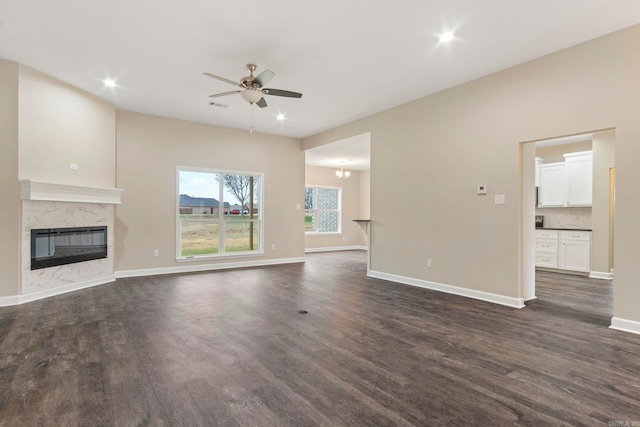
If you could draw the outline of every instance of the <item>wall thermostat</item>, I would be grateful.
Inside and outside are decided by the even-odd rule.
[[[477,188],[477,194],[480,195],[486,195],[487,193],[487,189],[486,185],[478,185]]]

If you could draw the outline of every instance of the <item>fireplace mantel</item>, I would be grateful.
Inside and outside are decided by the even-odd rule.
[[[87,187],[48,183],[36,182],[29,180],[20,180],[21,194],[21,199],[31,201],[48,201],[71,202],[89,203],[110,204],[120,204],[122,189],[112,188]]]

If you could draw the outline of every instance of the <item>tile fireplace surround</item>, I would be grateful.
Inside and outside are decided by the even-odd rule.
[[[112,189],[63,185],[20,180],[22,205],[21,219],[22,223],[21,252],[21,295],[17,296],[15,303],[20,303],[105,283],[115,280],[113,264],[113,246],[114,204],[120,204],[121,189]],[[84,227],[87,226],[107,226],[107,258],[57,266],[32,271],[30,267],[31,259],[31,230],[42,228],[73,227]]]

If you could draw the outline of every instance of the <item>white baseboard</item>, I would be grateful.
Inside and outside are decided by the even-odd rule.
[[[514,308],[524,308],[525,304],[522,298],[514,298],[496,294],[479,291],[433,282],[391,274],[371,270],[367,276],[385,280],[438,291],[476,299],[489,302],[507,306]]]
[[[115,281],[115,275],[102,277],[88,280],[63,286],[32,293],[20,295],[4,297],[0,297],[0,307],[5,306],[17,305],[41,299],[66,293],[78,290],[96,286]]]
[[[20,302],[19,295],[14,295],[10,296],[0,297],[0,307],[3,307],[16,305],[20,304]]]
[[[640,334],[640,322],[614,317],[611,320],[610,328],[616,330],[637,334]]]
[[[589,274],[589,278],[612,280],[613,278],[613,272],[609,273],[603,272],[591,271]]]
[[[114,275],[98,278],[41,291],[23,295],[17,295],[0,297],[0,307],[16,305],[82,289],[100,285],[114,281],[118,278],[181,273],[237,268],[241,268],[272,265],[305,262],[305,257],[239,262],[234,262],[215,264],[203,264],[175,267],[148,269],[117,271]]]
[[[366,246],[353,245],[351,246],[347,246],[327,247],[305,248],[305,253],[326,252],[335,251],[358,250],[367,250]]]
[[[116,271],[115,276],[117,278],[135,277],[167,274],[171,274],[193,272],[219,270],[223,269],[242,268],[284,264],[305,262],[305,257],[297,257],[293,258],[249,261],[235,262],[229,262],[213,264],[200,264],[175,267],[170,267],[146,269]]]

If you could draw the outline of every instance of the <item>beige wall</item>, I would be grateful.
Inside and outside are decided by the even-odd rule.
[[[41,182],[94,187],[114,188],[115,180],[115,108],[112,104],[20,64],[19,143],[19,178]],[[70,162],[78,166],[77,170],[70,170]]]
[[[20,241],[21,237],[20,222],[20,189],[18,183],[18,103],[19,99],[18,84],[19,67],[17,63],[0,60],[0,197],[1,202],[0,214],[0,296],[10,296],[19,294],[20,284]]]
[[[336,177],[335,168],[329,168],[314,166],[306,166],[305,171],[305,185],[310,186],[317,186],[338,187],[342,188],[342,215],[341,219],[342,229],[342,233],[338,235],[305,235],[305,249],[324,248],[335,248],[345,246],[358,246],[363,245],[364,233],[360,228],[353,220],[360,218],[360,172],[353,170],[350,178],[341,180]]]
[[[229,262],[230,258],[185,263],[176,261],[176,169],[178,165],[258,172],[264,172],[264,234],[265,256],[242,258],[248,261],[304,257],[304,209],[296,209],[296,205],[304,206],[304,155],[300,148],[300,141],[296,139],[212,126],[123,111],[117,111],[117,187],[124,189],[122,204],[116,208],[115,271],[178,267]],[[160,256],[153,257],[153,249],[160,250]],[[277,250],[271,249],[274,243]]]
[[[303,148],[307,149],[366,132],[371,132],[371,205],[372,235],[371,268],[378,271],[513,297],[522,296],[519,256],[521,252],[518,224],[521,213],[521,169],[519,159],[519,143],[616,128],[616,193],[617,197],[615,254],[616,272],[614,316],[640,322],[640,313],[635,302],[640,300],[640,266],[637,262],[637,243],[640,239],[640,202],[636,188],[640,178],[640,122],[636,119],[640,106],[640,57],[637,53],[637,42],[640,38],[640,25],[594,40],[307,138],[303,142]],[[409,200],[413,202],[403,221],[397,221],[396,208]],[[486,197],[475,195],[477,184],[488,184],[489,193]],[[493,205],[494,194],[506,195],[506,205]],[[426,269],[426,258],[433,258],[433,268]]]
[[[358,174],[359,178],[360,193],[359,198],[359,219],[370,219],[370,170],[360,171]]]
[[[615,167],[615,131],[595,134],[593,138],[593,181],[592,236],[591,271],[609,273],[613,267],[609,256],[612,251],[610,230],[609,199],[610,194],[609,181],[609,170]]]

